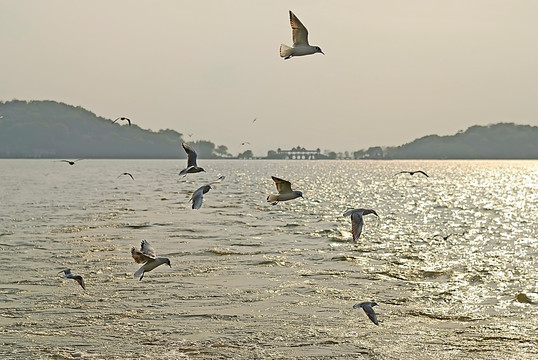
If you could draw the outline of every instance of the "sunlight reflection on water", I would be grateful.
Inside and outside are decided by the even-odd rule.
[[[208,172],[180,178],[177,174],[183,163],[170,160],[88,160],[69,166],[49,160],[0,160],[0,255],[4,269],[1,283],[0,326],[4,344],[0,353],[6,358],[64,357],[137,358],[145,355],[163,359],[168,356],[200,358],[334,358],[385,358],[452,359],[456,358],[499,359],[537,357],[538,298],[537,277],[538,161],[266,161],[200,160]],[[156,268],[139,282],[131,276],[138,267],[131,259],[129,250],[146,238],[160,254],[171,258],[172,268]],[[266,195],[276,192],[270,175],[290,180],[306,197],[274,206],[265,203]],[[365,227],[357,245],[352,243],[350,220],[341,215],[347,208],[375,208],[381,218],[365,216]],[[222,174],[227,178],[205,195],[202,209],[191,211],[188,199],[195,189]],[[380,326],[376,328],[353,304],[375,298]],[[87,292],[55,275],[65,267],[84,275]],[[431,176],[396,174],[401,170],[423,169]],[[117,175],[126,170],[133,174],[136,181]]]

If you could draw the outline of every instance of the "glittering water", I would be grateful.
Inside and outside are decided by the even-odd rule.
[[[538,359],[538,224],[538,161],[203,161],[199,163],[209,172],[178,177],[184,161],[160,160],[83,160],[73,166],[50,160],[0,160],[0,353],[1,358],[27,359],[46,358],[147,358],[161,359],[214,358],[495,359]],[[161,256],[170,257],[172,269],[164,265],[147,274],[141,282],[132,277],[138,267],[130,256],[130,247],[139,245],[146,238]],[[290,179],[306,198],[271,206],[264,201],[267,194],[275,191],[270,175]],[[381,217],[365,216],[365,228],[358,244],[352,244],[350,220],[341,214],[349,207],[374,208]],[[193,190],[223,174],[227,179],[206,194],[201,210],[190,210],[188,200]],[[371,323],[361,309],[352,309],[354,303],[376,299],[379,327]],[[62,280],[57,273],[66,267],[83,276],[88,290],[84,291],[73,280]],[[399,170],[425,170],[431,177],[395,175]],[[118,174],[131,172],[136,180]]]

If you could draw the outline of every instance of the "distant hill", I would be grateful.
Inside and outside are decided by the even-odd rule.
[[[444,136],[432,135],[423,137],[406,144],[396,147],[388,147],[383,153],[383,158],[402,159],[538,159],[538,126],[518,125],[511,123],[500,123],[486,126],[473,126],[452,136]]]
[[[130,127],[125,120],[114,123],[110,120],[96,115],[86,109],[52,101],[15,101],[0,102],[0,158],[143,158],[185,158],[186,154],[180,145],[183,141],[182,134],[169,129],[156,132],[142,129],[134,123]],[[218,150],[225,153],[223,145],[216,150],[214,144],[208,141],[190,142],[198,151],[200,158],[216,157]]]

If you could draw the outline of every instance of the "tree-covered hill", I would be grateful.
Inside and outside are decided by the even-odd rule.
[[[501,123],[487,126],[473,126],[452,136],[444,136],[432,135],[423,137],[403,145],[386,149],[383,155],[384,158],[401,159],[538,159],[538,127],[526,125],[518,125],[511,123]]]
[[[170,129],[155,132],[143,129],[133,123],[130,127],[125,120],[114,123],[110,120],[96,115],[86,109],[52,101],[14,101],[0,102],[0,157],[37,158],[45,157],[50,158],[185,158],[186,154],[181,146],[182,134]],[[225,146],[216,147],[210,141],[198,141],[190,143],[198,152],[201,158],[215,157]]]

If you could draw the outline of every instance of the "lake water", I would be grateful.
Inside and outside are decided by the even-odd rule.
[[[208,172],[178,177],[185,160],[86,160],[70,165],[52,160],[0,160],[0,357],[4,359],[71,358],[128,359],[538,359],[538,161],[245,161],[200,159],[199,164]],[[129,250],[146,238],[161,256],[169,257],[173,268],[164,265],[146,274],[142,282],[132,276],[139,267],[132,259]],[[306,197],[272,206],[265,201],[267,195],[276,191],[270,175],[290,180]],[[374,208],[380,216],[365,215],[365,227],[357,245],[352,242],[350,219],[341,216],[347,208]],[[188,199],[194,190],[223,174],[227,178],[205,195],[202,209],[190,210]],[[375,300],[379,326],[375,326],[354,303]],[[58,272],[66,267],[85,278],[86,291],[74,281],[62,279]],[[396,174],[399,170],[424,170],[431,176]],[[128,171],[135,177],[119,176]]]

